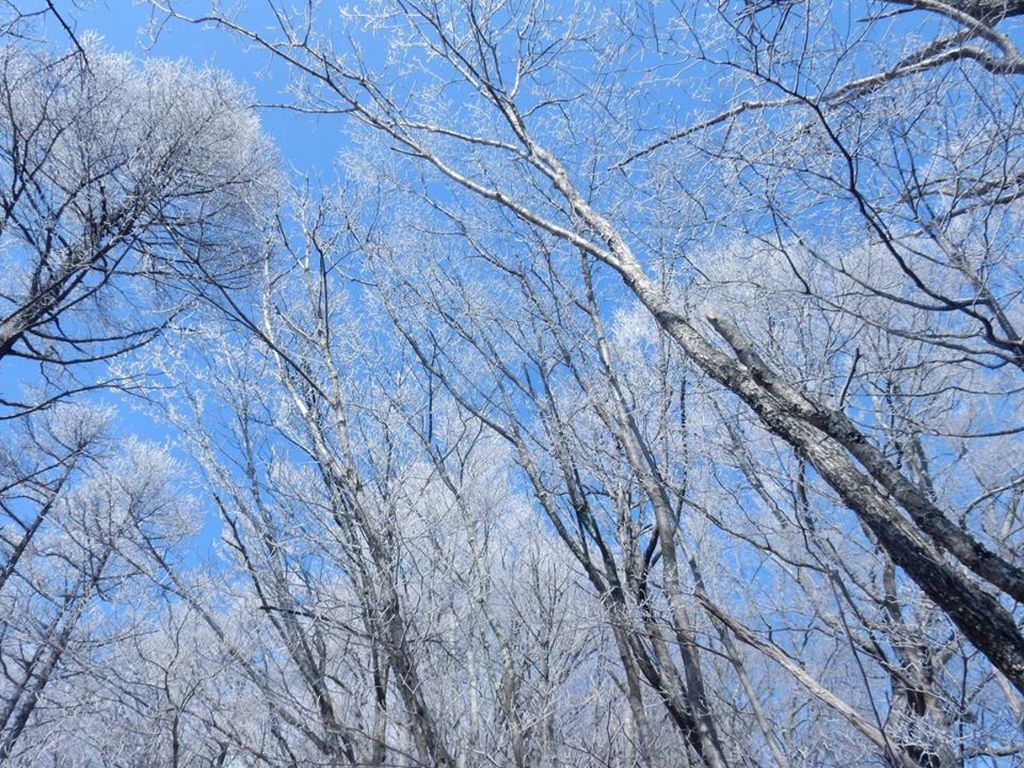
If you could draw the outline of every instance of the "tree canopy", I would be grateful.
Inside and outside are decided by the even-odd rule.
[[[790,0],[737,3],[363,0],[353,5],[187,6],[153,0],[153,29],[245,52],[260,69],[245,83],[194,63],[111,50],[77,28],[87,10],[11,8],[0,29],[0,406],[0,766],[617,766],[978,768],[1016,765],[1024,754],[1024,476],[1022,468],[1024,106],[1021,4],[997,0]],[[341,154],[323,153],[314,179],[300,177],[260,121],[284,109],[341,138]]]

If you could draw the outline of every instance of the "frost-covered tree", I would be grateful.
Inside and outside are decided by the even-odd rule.
[[[188,502],[174,491],[176,467],[163,450],[137,443],[114,445],[104,423],[110,415],[65,404],[40,416],[23,419],[21,439],[4,443],[2,553],[5,561],[0,584],[0,670],[0,762],[25,765],[36,764],[74,723],[71,712],[96,706],[84,694],[111,663],[111,649],[145,627],[139,626],[131,604],[153,587],[148,564],[152,552],[172,549],[191,528]]]
[[[107,385],[128,387],[129,383],[98,374],[74,376],[83,363],[107,360],[145,344],[174,318],[186,296],[242,282],[261,239],[257,218],[268,197],[273,155],[238,85],[220,75],[158,59],[141,64],[126,56],[109,53],[89,39],[87,55],[56,55],[8,41],[0,52],[0,255],[5,280],[0,293],[0,366],[7,370],[20,358],[23,370],[39,370],[31,384],[36,391],[21,392],[9,382],[2,393],[5,418],[48,404],[70,392]]]
[[[180,473],[163,450],[118,433],[113,406],[88,403],[84,392],[134,386],[106,364],[147,344],[195,298],[249,281],[253,254],[260,241],[259,211],[267,199],[274,158],[237,86],[222,76],[164,61],[140,62],[107,52],[90,39],[79,52],[60,56],[7,30],[0,53],[0,257],[4,277],[0,291],[0,634],[0,763],[31,765],[67,750],[80,719],[111,717],[100,702],[118,676],[117,651],[150,630],[151,617],[132,608],[141,601],[159,606],[163,562],[177,562],[176,547],[197,521],[182,489]]]
[[[249,12],[193,18],[267,52],[290,73],[287,105],[347,132],[338,187],[278,195],[272,216],[263,209],[269,153],[235,86],[219,78],[84,50],[65,60],[5,48],[8,155],[2,244],[11,269],[0,370],[43,366],[1,433],[3,756],[25,764],[94,765],[713,766],[961,768],[1015,764],[1024,752],[1020,435],[1022,106],[1019,4],[1008,2],[563,2],[367,0],[350,7],[271,5],[270,25]],[[193,471],[187,484],[163,451],[116,437],[107,412],[59,401],[113,372],[155,384],[149,410]],[[183,549],[203,516],[202,553]]]

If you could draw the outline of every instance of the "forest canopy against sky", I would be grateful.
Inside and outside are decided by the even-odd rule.
[[[0,5],[0,766],[277,768],[315,766],[715,768],[999,768],[1024,762],[1024,4],[1013,0],[718,1],[361,0],[355,3],[9,2]]]

